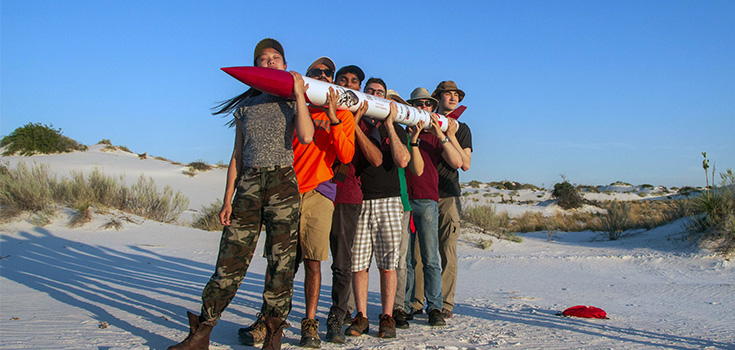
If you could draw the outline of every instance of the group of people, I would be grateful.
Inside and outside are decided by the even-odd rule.
[[[395,122],[398,103],[408,104],[420,109],[446,115],[452,112],[465,95],[452,81],[442,81],[432,93],[419,86],[405,101],[380,78],[369,78],[362,89],[364,93],[393,100],[388,117],[381,121],[365,116],[368,102],[363,102],[355,113],[337,109],[339,93],[330,87],[325,107],[307,105],[304,94],[308,87],[300,73],[291,71],[294,83],[293,94],[289,100],[252,89],[221,104],[216,114],[233,114],[236,128],[235,144],[229,165],[223,206],[219,215],[224,227],[214,274],[203,289],[201,315],[188,312],[190,332],[182,342],[168,349],[208,349],[210,332],[242,282],[255,251],[261,228],[266,227],[265,255],[267,262],[262,308],[254,324],[238,331],[240,342],[246,345],[263,344],[263,349],[280,349],[282,333],[292,306],[293,282],[296,271],[303,263],[304,273],[305,315],[301,323],[301,347],[320,348],[319,324],[316,314],[321,286],[321,263],[332,254],[332,305],[328,315],[326,341],[345,344],[347,336],[358,336],[370,332],[367,308],[369,270],[373,257],[379,270],[382,312],[379,316],[378,337],[396,338],[396,328],[408,328],[413,316],[426,310],[430,326],[443,326],[452,315],[457,274],[456,244],[459,232],[460,190],[457,169],[469,170],[471,159],[471,133],[467,125],[450,118],[445,133],[433,114],[429,126],[423,123],[405,128]],[[308,67],[305,76],[359,91],[365,78],[363,71],[353,64],[338,69],[329,57],[320,57]],[[254,53],[254,66],[287,70],[284,48],[278,41],[268,38],[257,43]]]

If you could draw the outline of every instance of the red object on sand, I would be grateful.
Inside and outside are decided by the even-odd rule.
[[[569,308],[563,311],[563,316],[569,316],[589,318],[599,318],[606,319],[608,318],[605,311],[599,308],[592,306],[577,305]]]
[[[285,98],[289,98],[293,90],[293,76],[287,71],[283,71],[275,69],[251,66],[243,66],[239,67],[234,67],[220,68],[225,72],[241,82],[265,93]]]

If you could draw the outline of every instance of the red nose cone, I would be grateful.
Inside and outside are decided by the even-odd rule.
[[[293,78],[289,72],[275,69],[249,66],[243,66],[241,67],[233,67],[221,68],[222,70],[241,82],[265,93],[285,98],[291,97],[293,87]]]

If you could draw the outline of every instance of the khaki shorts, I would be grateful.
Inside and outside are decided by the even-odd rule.
[[[329,251],[329,239],[332,223],[332,218],[334,210],[334,204],[331,200],[315,190],[300,195],[301,200],[299,232],[299,241],[302,255],[302,259],[321,261],[328,261]]]

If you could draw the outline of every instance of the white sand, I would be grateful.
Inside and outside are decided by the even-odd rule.
[[[376,272],[371,275],[369,301],[370,335],[348,339],[347,345],[322,344],[323,349],[651,349],[735,349],[735,269],[733,263],[681,240],[682,220],[660,228],[631,234],[615,242],[598,239],[594,232],[557,233],[551,242],[545,232],[523,234],[523,244],[495,240],[490,250],[477,249],[475,240],[489,238],[465,227],[458,250],[460,271],[454,317],[442,328],[429,328],[424,314],[417,317],[408,330],[399,330],[397,340],[384,340],[376,337],[380,298]],[[66,226],[72,211],[61,209],[52,224],[36,228],[25,217],[0,227],[0,315],[0,349],[163,349],[187,336],[186,310],[198,311],[202,287],[212,273],[219,237],[218,232],[205,232],[179,225],[162,224],[122,213],[94,214],[93,221],[76,230]],[[142,161],[135,154],[100,152],[98,145],[88,151],[49,156],[0,158],[12,168],[20,161],[49,164],[53,172],[65,177],[72,168],[90,172],[96,165],[107,175],[125,174],[129,183],[142,174],[153,177],[159,186],[169,184],[191,198],[190,210],[180,219],[187,222],[196,210],[222,197],[226,172],[220,169],[190,177],[182,174],[183,167],[150,158]],[[237,329],[252,322],[261,302],[264,259],[256,256],[238,294],[212,333],[212,349],[246,349],[237,342]],[[293,310],[289,318],[292,325],[285,334],[285,350],[298,348],[300,319],[304,316],[303,273],[298,273]],[[597,306],[607,311],[609,320],[558,317],[556,312],[578,304]],[[537,198],[541,204],[498,204],[498,211],[506,210],[517,215],[525,210],[553,211],[558,209],[548,203],[548,193],[522,193],[522,197]],[[324,284],[318,311],[322,339],[326,330],[324,322],[330,303],[330,261],[322,264]],[[100,228],[113,217],[131,217],[120,231]],[[615,192],[618,199],[642,199],[638,195]],[[475,197],[487,199],[488,189],[481,189]]]

